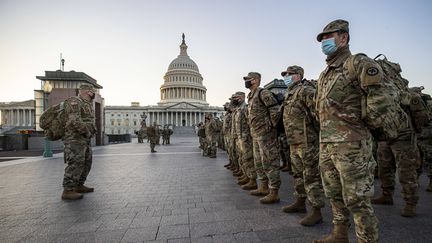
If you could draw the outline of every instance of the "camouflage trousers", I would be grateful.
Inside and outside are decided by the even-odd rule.
[[[255,167],[258,179],[262,181],[268,181],[270,189],[279,189],[281,184],[280,173],[280,159],[279,155],[278,142],[277,138],[276,131],[271,131],[263,136],[253,136],[253,150]]]
[[[151,136],[153,137],[149,137],[150,142],[150,146],[151,150],[154,150],[156,144],[158,144],[157,141],[159,139],[158,136]]]
[[[428,177],[432,178],[432,139],[425,139],[423,140],[418,140],[418,146],[420,154],[422,165],[422,166],[425,170],[428,176]]]
[[[256,180],[257,176],[254,163],[253,150],[252,140],[251,138],[247,139],[240,138],[236,140],[237,142],[237,149],[235,150],[239,151],[239,164],[243,171],[249,179]]]
[[[418,192],[418,187],[417,170],[420,166],[420,159],[416,141],[406,140],[401,141],[397,141],[391,144],[385,141],[378,142],[378,149],[377,154],[379,170],[379,177],[381,181],[381,187],[383,191],[383,194],[387,194],[392,195],[395,189],[395,172],[397,171],[402,190],[402,194],[405,202],[416,205],[419,199]]]
[[[90,171],[92,164],[92,151],[91,147],[90,140],[83,140],[79,141],[73,140],[75,141],[64,141],[64,159],[66,164],[63,182],[63,186],[65,190],[72,190],[79,185],[83,185],[85,182]]]
[[[333,224],[349,224],[350,211],[353,215],[357,237],[367,242],[378,242],[378,220],[375,215],[370,200],[374,192],[374,171],[376,163],[372,155],[372,144],[371,140],[361,140],[361,141],[330,143],[320,143],[320,158],[319,165],[325,194],[330,200],[332,206],[333,218]]]
[[[207,138],[207,146],[208,152],[207,152],[209,156],[216,156],[217,148],[217,136],[215,135],[208,135]]]
[[[309,202],[313,208],[323,208],[325,203],[324,202],[324,194],[319,168],[319,145],[311,143],[309,144],[300,144],[290,145],[290,149],[293,174],[294,182],[294,196],[297,198],[307,198]]]
[[[285,135],[281,136],[280,135],[278,139],[279,143],[279,152],[281,159],[285,165],[285,162],[290,169],[292,167],[291,163],[290,146],[291,145],[288,145],[287,139]]]
[[[238,151],[236,149],[235,143],[233,139],[234,138],[229,137],[228,140],[228,146],[227,150],[229,155],[229,158],[235,168],[239,168],[239,160]]]

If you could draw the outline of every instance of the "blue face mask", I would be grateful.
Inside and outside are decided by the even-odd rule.
[[[290,76],[285,76],[284,78],[284,82],[286,86],[288,86],[293,82],[292,77],[292,75],[288,75]]]
[[[322,39],[321,45],[322,51],[326,56],[333,54],[337,49],[336,43],[335,42],[335,38],[331,38],[323,40]]]

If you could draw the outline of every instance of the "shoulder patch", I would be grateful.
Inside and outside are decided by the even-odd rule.
[[[378,74],[379,72],[379,70],[375,67],[369,67],[366,71],[366,73],[370,76],[374,76]]]

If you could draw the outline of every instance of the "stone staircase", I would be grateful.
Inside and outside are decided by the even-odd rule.
[[[194,127],[178,126],[173,128],[173,136],[181,136],[185,137],[196,136],[195,130]]]

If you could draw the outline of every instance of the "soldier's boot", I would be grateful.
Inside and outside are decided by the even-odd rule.
[[[241,188],[244,190],[253,190],[257,189],[258,186],[257,185],[256,179],[249,179],[248,183],[243,185]]]
[[[78,200],[83,198],[83,195],[82,194],[77,192],[73,190],[64,190],[61,197],[63,201],[64,200]]]
[[[272,188],[267,196],[264,197],[259,199],[260,203],[265,204],[269,204],[278,203],[280,200],[280,198],[278,194],[279,189],[277,188]]]
[[[392,193],[387,192],[383,192],[383,193],[380,197],[372,199],[371,198],[371,202],[372,204],[389,205],[393,205],[393,200]]]
[[[429,183],[429,184],[426,190],[428,192],[432,192],[432,178],[431,176]]]
[[[296,201],[293,203],[289,205],[282,208],[282,211],[286,213],[306,213],[306,211],[305,198],[296,198]]]
[[[323,222],[323,220],[320,208],[314,208],[312,212],[306,216],[301,220],[300,219],[300,224],[304,226],[313,226],[317,224],[319,224]]]
[[[231,160],[229,163],[224,165],[225,168],[228,168],[232,165]]]
[[[249,182],[249,178],[245,175],[242,175],[244,176],[238,178],[238,180],[237,184],[240,185],[244,185]]]
[[[233,174],[234,176],[239,177],[243,175],[243,172],[241,170],[237,170],[239,171],[233,172]]]
[[[323,238],[318,240],[314,240],[313,243],[349,243],[348,234],[348,229],[349,225],[347,224],[337,224],[336,226],[335,224],[331,234],[326,236]]]
[[[260,183],[257,189],[250,192],[251,195],[258,196],[265,196],[269,194],[268,181],[266,180],[264,181],[260,181]]]
[[[94,188],[85,186],[86,185],[81,184],[77,186],[74,190],[79,193],[85,193],[94,192]]]
[[[406,217],[415,217],[416,215],[416,206],[415,204],[407,203],[403,209],[401,211],[401,216]]]

